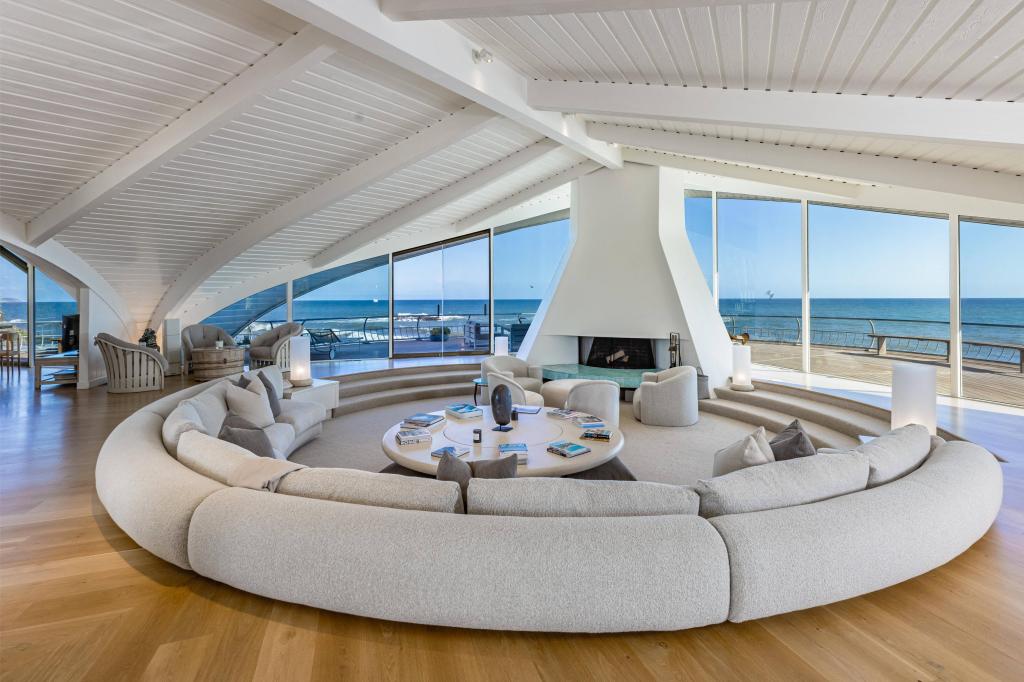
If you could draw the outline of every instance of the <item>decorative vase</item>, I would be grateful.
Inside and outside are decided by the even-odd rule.
[[[509,431],[513,428],[507,424],[511,421],[512,405],[512,399],[511,392],[508,386],[502,384],[495,387],[490,393],[490,399],[492,411],[492,415],[497,425],[494,430],[497,431]]]

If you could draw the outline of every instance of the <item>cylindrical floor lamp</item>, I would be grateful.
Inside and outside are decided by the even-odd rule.
[[[752,373],[751,362],[751,347],[747,345],[735,344],[732,347],[733,373],[730,388],[739,391],[754,391],[754,387],[751,380]]]
[[[895,429],[908,424],[920,424],[926,426],[932,435],[936,433],[936,402],[937,398],[936,381],[936,370],[935,366],[916,363],[893,363],[891,428]]]

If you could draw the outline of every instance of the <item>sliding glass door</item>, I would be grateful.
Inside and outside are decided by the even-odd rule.
[[[490,234],[485,232],[393,254],[392,271],[392,301],[393,355],[398,356],[426,356],[484,354],[490,352]]]

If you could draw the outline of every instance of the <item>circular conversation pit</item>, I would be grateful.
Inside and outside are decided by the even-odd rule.
[[[360,438],[380,444],[384,429],[367,435],[350,416],[331,419],[322,406],[283,397],[280,373],[267,368],[266,391],[276,392],[280,413],[265,430],[277,458],[258,457],[217,438],[226,416],[246,398],[223,381],[189,387],[140,409],[115,428],[102,447],[96,467],[96,491],[113,520],[144,549],[182,568],[253,594],[350,614],[406,622],[485,629],[568,632],[672,630],[753,619],[823,605],[892,586],[945,564],[974,544],[992,525],[1002,501],[1002,474],[997,458],[976,444],[933,437],[922,426],[905,427],[856,447],[750,467],[712,478],[708,470],[690,486],[664,482],[532,477],[504,479],[471,478],[465,491],[457,481],[302,464],[332,456],[344,464],[346,449]],[[626,448],[639,443],[650,461],[690,461],[688,439],[716,440],[718,449],[731,445],[738,427],[757,427],[701,410],[701,422],[691,427],[644,427],[622,411]]]

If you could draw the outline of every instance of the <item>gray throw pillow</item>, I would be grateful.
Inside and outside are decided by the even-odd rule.
[[[252,380],[244,375],[241,375],[237,381],[233,381],[229,378],[227,381],[239,387],[244,389],[250,384]]]
[[[256,455],[262,457],[275,458],[273,447],[266,433],[247,420],[236,415],[229,415],[226,419],[219,434],[218,438],[243,448]]]
[[[436,476],[437,480],[458,482],[461,490],[462,503],[460,511],[465,511],[470,478],[484,478],[488,479],[511,478],[516,478],[518,464],[516,455],[511,455],[498,459],[476,460],[468,463],[446,452],[439,461]]]
[[[259,379],[264,385],[266,389],[271,411],[275,419],[281,414],[281,405],[274,385],[261,369],[258,375]]]
[[[513,454],[497,459],[476,460],[469,463],[472,471],[472,476],[476,478],[498,479],[503,478],[515,478],[517,474],[517,456]]]
[[[815,448],[799,420],[795,420],[768,442],[770,446],[776,461],[783,461],[816,454]]]
[[[459,484],[461,491],[457,512],[462,513],[465,509],[464,502],[467,498],[468,484],[473,475],[472,469],[468,463],[446,452],[439,461],[435,478],[440,481],[453,481]]]

